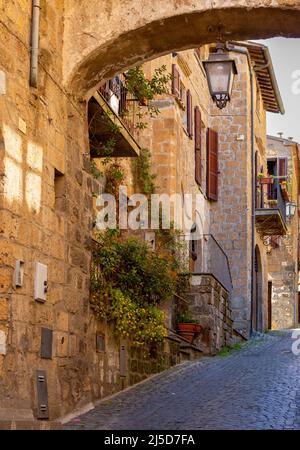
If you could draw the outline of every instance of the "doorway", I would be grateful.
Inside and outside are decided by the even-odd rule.
[[[255,260],[254,283],[254,287],[253,310],[253,318],[252,316],[253,331],[263,332],[263,302],[262,281],[263,277],[262,276],[262,267],[260,251],[257,245],[255,251]]]
[[[271,330],[272,328],[272,283],[270,280],[268,283],[268,329]]]

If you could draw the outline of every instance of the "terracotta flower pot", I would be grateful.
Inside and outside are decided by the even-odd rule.
[[[177,323],[179,335],[188,340],[191,344],[196,334],[200,333],[201,329],[201,325],[196,323]]]
[[[274,178],[270,177],[264,177],[262,178],[258,178],[258,181],[262,184],[274,184]]]
[[[282,184],[284,185],[281,185],[281,189],[282,195],[284,199],[284,200],[288,202],[290,200],[289,193],[287,189],[286,185]]]

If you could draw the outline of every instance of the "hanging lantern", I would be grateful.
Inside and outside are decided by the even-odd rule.
[[[233,86],[234,76],[238,73],[237,70],[235,61],[229,58],[229,54],[225,51],[224,44],[218,43],[216,53],[211,53],[208,60],[203,62],[207,77],[210,93],[213,100],[219,109],[222,109],[226,107],[228,101],[230,101]]]

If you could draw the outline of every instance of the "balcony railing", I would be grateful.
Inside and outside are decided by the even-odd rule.
[[[138,126],[138,115],[139,101],[127,90],[125,82],[125,77],[122,73],[102,85],[99,89],[98,92],[103,96],[114,111],[121,119],[124,124],[130,132],[134,137],[138,137],[139,133]]]
[[[139,111],[141,104],[126,88],[124,75],[119,75],[103,84],[94,95],[89,103],[89,125],[91,153],[93,157],[104,156],[103,151],[106,142],[113,137],[116,142],[116,146],[113,156],[138,156],[140,147],[138,143],[139,133]]]
[[[273,184],[266,185],[258,183],[256,191],[256,225],[260,234],[264,236],[281,235],[285,235],[287,230],[286,223],[286,203],[283,197],[280,182],[276,179]]]

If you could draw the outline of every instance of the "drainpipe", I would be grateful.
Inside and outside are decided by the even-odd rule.
[[[39,34],[40,12],[40,0],[32,0],[32,10],[31,33],[31,47],[30,70],[30,86],[37,88],[38,76],[38,64],[39,42]]]
[[[254,87],[253,70],[255,70],[255,67],[251,60],[248,50],[242,47],[238,47],[232,43],[228,43],[226,46],[227,50],[242,54],[246,56],[248,62],[250,78],[251,98],[251,177],[252,191],[251,224],[251,299],[250,336],[253,331],[253,311],[254,291],[255,287],[254,284],[255,262],[255,216],[256,200],[255,196],[256,190],[255,163],[255,139],[254,126],[255,122],[254,107]],[[269,66],[269,62],[267,65],[257,68],[260,70]]]
[[[298,323],[299,312],[298,307],[299,309],[299,272],[300,266],[299,268],[300,248],[299,242],[300,234],[300,229],[299,212],[300,184],[300,175],[299,177],[300,169],[300,159],[299,157],[300,147],[298,143],[296,146],[296,156],[297,166],[296,170],[297,188],[297,193],[296,206],[297,204],[296,212],[297,218],[296,216],[297,224],[297,250],[296,273],[296,299],[294,307],[294,320],[295,324],[294,326],[296,327]]]

